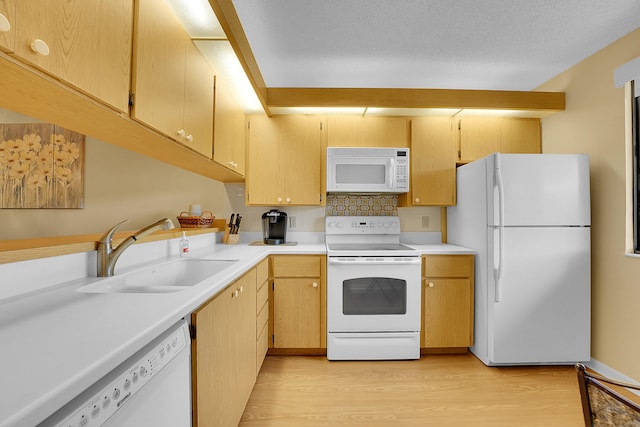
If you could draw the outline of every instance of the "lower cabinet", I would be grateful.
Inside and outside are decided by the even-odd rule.
[[[431,349],[443,352],[452,351],[464,351],[473,344],[474,296],[474,255],[423,255],[423,281],[422,328],[421,347],[427,350]]]
[[[238,425],[254,385],[256,377],[256,285],[257,275],[255,267],[191,315],[192,327],[195,332],[192,344],[193,406],[193,425],[197,427],[225,427]]]
[[[326,352],[326,257],[322,255],[273,255],[271,259],[273,281],[271,298],[273,314],[271,322],[272,339],[270,345],[273,353],[283,353],[316,354]]]

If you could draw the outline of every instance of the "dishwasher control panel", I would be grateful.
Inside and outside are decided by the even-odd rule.
[[[59,427],[94,427],[103,425],[114,413],[122,408],[175,357],[189,344],[188,331],[186,324],[158,341],[150,344],[146,349],[141,350],[138,354],[122,364],[115,372],[117,377],[95,392],[88,390],[81,395],[90,394],[86,398],[72,402],[77,410],[54,426]]]

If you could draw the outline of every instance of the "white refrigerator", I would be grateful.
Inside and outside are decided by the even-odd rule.
[[[570,364],[590,360],[590,188],[588,156],[580,154],[494,154],[457,168],[457,205],[447,209],[448,242],[474,249],[477,253],[475,261],[475,298],[474,343],[470,350],[486,365]]]

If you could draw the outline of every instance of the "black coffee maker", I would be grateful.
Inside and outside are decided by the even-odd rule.
[[[266,245],[277,245],[286,243],[287,214],[276,209],[265,212],[262,216],[263,240]]]

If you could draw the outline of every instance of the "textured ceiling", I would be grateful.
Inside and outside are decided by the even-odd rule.
[[[238,16],[267,87],[370,88],[434,88],[507,90],[526,91],[531,90],[640,26],[640,1],[636,0],[375,0],[232,0]]]

